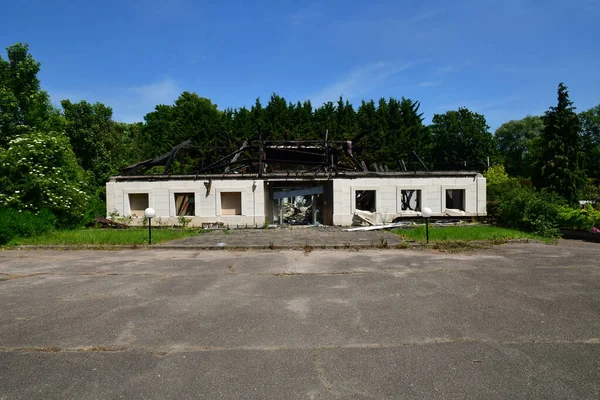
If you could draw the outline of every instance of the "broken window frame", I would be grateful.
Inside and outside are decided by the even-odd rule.
[[[445,209],[454,209],[462,211],[466,211],[466,189],[462,188],[445,188]],[[459,207],[456,207],[456,202],[460,202]],[[457,197],[457,193],[461,193],[458,195]]]
[[[243,206],[243,197],[241,191],[227,190],[229,191],[219,191],[219,215],[224,216],[239,216],[243,215],[242,204]],[[226,213],[224,211],[223,204],[224,194],[226,198],[228,196],[239,195],[238,199],[236,199],[236,203],[238,203],[239,207],[232,208],[228,208]],[[230,213],[229,210],[234,210],[235,213]],[[238,200],[239,198],[239,204]]]
[[[175,216],[195,216],[195,197],[196,197],[194,192],[173,192],[174,199],[175,211]],[[185,197],[188,197],[187,202],[185,201]],[[182,199],[180,204],[177,200]]]
[[[371,212],[376,212],[377,208],[377,189],[368,189],[357,189],[353,190],[353,200],[354,210],[359,210]],[[361,204],[358,203],[361,202]]]
[[[128,192],[127,195],[129,210],[129,215],[139,217],[143,217],[145,209],[149,207],[150,201],[150,193],[146,192]],[[132,199],[136,198],[140,199],[142,195],[146,197],[145,206],[143,209],[134,208],[132,203],[136,203],[136,200],[132,202]],[[136,204],[137,208],[138,204]]]
[[[400,211],[411,211],[420,212],[422,205],[422,193],[423,193],[421,189],[400,189]],[[416,194],[416,205],[413,210],[410,205],[412,199]]]

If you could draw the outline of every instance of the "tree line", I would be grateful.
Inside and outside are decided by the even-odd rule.
[[[203,150],[187,168],[198,168],[198,162],[207,163],[229,151],[234,151],[246,140],[323,140],[327,132],[328,139],[336,141],[352,140],[354,153],[369,166],[376,163],[397,171],[401,160],[412,169],[423,169],[417,160],[415,154],[425,161],[429,169],[445,170],[452,169],[484,169],[487,165],[487,157],[495,157],[495,143],[484,117],[465,108],[435,116],[432,125],[425,125],[419,102],[404,97],[364,101],[356,108],[348,101],[341,98],[336,102],[328,102],[316,107],[309,101],[293,103],[274,93],[264,106],[259,98],[250,108],[220,110],[209,99],[200,97],[195,93],[183,92],[173,105],[160,105],[144,117],[144,122],[137,125],[143,156],[149,158],[162,154],[178,143],[188,139]]]
[[[291,103],[274,92],[264,105],[259,98],[251,107],[219,109],[210,99],[185,91],[170,105],[159,104],[138,123],[115,122],[109,105],[64,99],[57,108],[41,86],[38,76],[40,65],[30,53],[27,45],[19,43],[7,48],[7,58],[0,57],[0,205],[26,211],[38,212],[48,208],[66,225],[76,223],[77,216],[89,211],[103,215],[104,184],[111,175],[117,175],[126,166],[163,154],[179,143],[191,138],[194,147],[184,164],[178,166],[182,173],[193,171],[239,148],[244,141],[261,138],[265,140],[298,140],[323,139],[326,131],[330,140],[352,140],[355,154],[368,165],[375,163],[388,166],[390,170],[400,170],[400,160],[412,171],[423,168],[416,158],[416,153],[430,170],[485,170],[491,164],[504,164],[509,175],[531,179],[537,187],[550,186],[573,204],[588,177],[600,179],[600,105],[576,115],[566,88],[562,83],[558,90],[558,104],[542,116],[529,116],[517,121],[509,121],[492,133],[483,115],[464,108],[434,115],[430,125],[425,124],[419,101],[403,97],[362,101],[357,107],[344,98],[315,106],[309,101]]]

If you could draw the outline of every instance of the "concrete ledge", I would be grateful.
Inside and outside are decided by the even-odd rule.
[[[229,245],[222,246],[212,245],[125,245],[49,245],[45,246],[35,245],[8,247],[2,248],[5,250],[22,250],[26,251],[45,250],[62,250],[66,251],[89,250],[108,251],[131,250],[304,250],[338,250],[371,249],[380,249],[384,250],[388,249],[401,249],[401,247],[395,246],[388,246],[377,244],[359,245],[320,245],[316,246],[308,245]],[[408,247],[421,247],[422,245],[418,243],[409,243]]]
[[[532,243],[543,244],[544,242],[531,239],[509,239],[511,240],[493,241],[450,241],[423,243],[408,241],[404,241],[398,244],[390,245],[379,243],[364,244],[330,245],[311,245],[307,244],[303,245],[296,244],[286,245],[229,245],[225,244],[224,246],[196,244],[186,245],[170,245],[166,244],[150,245],[26,245],[0,248],[0,250],[22,250],[26,251],[47,250],[79,251],[84,250],[108,251],[131,250],[213,250],[299,250],[303,251],[324,250],[355,250],[368,249],[391,250],[416,249],[434,249],[438,246],[450,243],[465,244],[465,249],[468,250],[470,245],[486,247],[494,246],[512,243]]]

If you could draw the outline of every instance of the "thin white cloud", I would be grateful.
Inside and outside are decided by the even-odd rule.
[[[155,106],[161,104],[172,104],[177,98],[183,90],[177,82],[169,78],[165,78],[159,81],[132,87],[107,87],[103,88],[93,87],[71,92],[48,90],[54,103],[59,104],[60,100],[69,99],[74,102],[82,100],[85,100],[91,103],[100,102],[113,109],[113,120],[121,122],[141,122],[146,114],[154,110]]]
[[[419,86],[425,88],[430,87],[434,87],[439,86],[443,83],[440,81],[425,81],[427,82],[423,82],[419,83]]]
[[[481,112],[492,109],[498,106],[507,104],[515,102],[524,99],[520,96],[515,95],[496,99],[483,100],[475,101],[459,101],[449,104],[439,105],[436,109],[445,111],[452,110],[457,110],[458,108],[465,107],[472,111]]]
[[[466,60],[462,62],[457,64],[450,64],[442,66],[436,69],[436,72],[440,74],[446,74],[451,73],[458,72],[471,65],[472,64],[472,60]]]
[[[290,15],[290,18],[292,25],[296,25],[300,24],[309,23],[317,19],[321,18],[324,14],[324,9],[322,3],[316,2],[309,5],[310,6],[300,8]]]
[[[411,17],[406,20],[406,23],[412,24],[426,21],[431,19],[445,12],[446,12],[447,8],[443,7],[444,8],[434,8],[426,10]]]
[[[142,121],[145,114],[154,110],[155,106],[161,104],[172,104],[183,91],[181,87],[172,79],[167,78],[157,82],[130,88],[122,93],[119,97],[115,98],[114,119],[125,122],[131,122]]]
[[[138,9],[144,14],[149,15],[163,19],[171,19],[185,17],[191,13],[190,6],[186,0],[137,0]]]
[[[384,62],[377,62],[356,68],[349,73],[342,79],[327,86],[317,93],[310,97],[313,104],[318,106],[328,101],[336,101],[341,96],[347,99],[353,99],[360,98],[371,91],[382,86],[390,77],[403,71],[410,67],[412,64],[407,64]]]
[[[582,3],[582,4],[584,11],[594,11],[600,9],[600,1],[596,0],[583,0]]]
[[[447,65],[442,67],[441,67],[436,70],[439,73],[448,73],[458,71],[458,68],[455,66],[451,65]]]
[[[169,78],[167,78],[157,82],[131,88],[131,92],[146,100],[156,104],[163,104],[166,102],[170,103],[181,93],[181,89],[175,81]]]
[[[524,0],[464,0],[463,2],[458,4],[457,7],[473,10],[485,10],[489,12],[497,13],[500,12],[507,15],[516,16],[536,12],[536,8],[532,5],[530,1]]]
[[[386,43],[389,51],[401,54],[403,50],[408,49],[412,50],[425,48],[431,50],[437,48],[443,41],[445,33],[448,29],[448,19],[445,15],[450,8],[444,7],[425,7],[415,13],[408,13],[405,6],[398,9],[390,9],[390,7],[383,7],[373,6],[370,10],[362,13],[354,14],[350,17],[342,17],[335,15],[327,15],[319,29],[326,29],[327,39],[336,43],[344,48],[349,42],[350,50],[355,52],[357,47],[366,46],[370,43]]]

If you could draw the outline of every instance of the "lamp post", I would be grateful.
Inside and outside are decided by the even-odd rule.
[[[422,217],[424,217],[426,221],[426,243],[429,243],[429,218],[431,217],[432,213],[432,212],[431,208],[427,207],[426,207],[422,209],[421,213]]]
[[[144,214],[147,219],[148,217],[149,235],[149,243],[151,246],[152,242],[152,227],[151,222],[153,217],[155,217],[156,213],[154,209],[149,207],[145,209]]]

